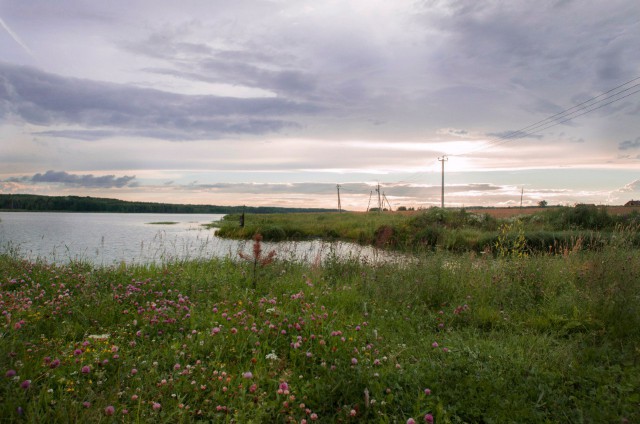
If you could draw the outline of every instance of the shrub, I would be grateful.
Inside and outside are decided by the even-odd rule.
[[[285,231],[282,227],[276,226],[269,226],[261,230],[262,235],[264,240],[273,241],[281,241],[286,239],[287,235]]]

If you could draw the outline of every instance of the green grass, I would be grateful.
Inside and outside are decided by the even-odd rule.
[[[379,247],[405,251],[421,252],[440,249],[455,252],[489,252],[498,253],[506,241],[510,245],[521,236],[529,252],[562,253],[577,246],[581,249],[592,250],[600,249],[613,238],[621,236],[633,245],[640,246],[640,216],[636,213],[618,216],[609,216],[603,209],[582,205],[571,208],[555,208],[535,214],[499,220],[485,214],[470,213],[463,210],[447,210],[432,208],[412,214],[384,213],[311,213],[258,215],[245,214],[245,227],[239,227],[239,215],[228,215],[221,221],[210,225],[219,228],[217,235],[228,238],[250,239],[259,232],[266,241],[301,240],[317,238],[332,240],[341,240]]]
[[[304,213],[259,215],[246,214],[245,227],[239,227],[239,215],[227,215],[220,224],[220,228],[217,234],[223,237],[249,239],[256,233],[262,234],[265,240],[275,241],[286,240],[297,240],[313,238],[338,239],[350,240],[366,244],[371,244],[375,242],[375,233],[381,226],[398,224],[406,220],[404,216],[396,214],[364,213]]]
[[[14,255],[0,255],[0,309],[3,313],[0,349],[0,417],[9,422],[236,422],[240,423],[303,422],[406,422],[410,418],[423,423],[425,414],[433,414],[436,423],[525,423],[640,422],[640,250],[610,242],[597,251],[568,250],[560,254],[522,254],[512,251],[498,257],[476,254],[424,253],[408,264],[378,264],[331,258],[319,266],[279,260],[258,269],[257,289],[252,290],[252,263],[223,260],[190,261],[141,266],[95,267],[81,263],[59,266],[25,261]],[[115,415],[106,414],[111,405]]]

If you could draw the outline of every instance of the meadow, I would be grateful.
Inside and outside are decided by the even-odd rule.
[[[562,423],[640,422],[640,251],[634,247],[634,231],[618,231],[597,249],[583,249],[577,243],[556,252],[531,252],[521,238],[498,235],[494,253],[455,253],[439,248],[415,254],[412,260],[396,264],[331,257],[323,263],[302,264],[269,253],[256,241],[254,255],[240,262],[222,259],[166,262],[160,265],[126,265],[97,267],[81,262],[59,265],[23,260],[16,251],[0,255],[0,307],[3,317],[0,338],[0,415],[6,422],[235,422],[240,423],[311,422]]]

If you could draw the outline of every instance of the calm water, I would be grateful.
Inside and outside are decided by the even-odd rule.
[[[98,265],[110,265],[122,262],[131,263],[146,263],[198,258],[225,257],[236,259],[239,251],[251,252],[251,242],[221,239],[215,235],[215,230],[206,229],[201,225],[222,219],[223,215],[187,214],[115,214],[81,213],[17,212],[0,212],[0,252],[17,250],[21,256],[30,259],[43,259],[50,262],[66,263],[72,260],[88,261]],[[389,260],[393,255],[382,254],[374,249],[348,243],[331,243],[319,241],[302,242],[264,243],[263,250],[276,249],[279,258],[310,262],[321,262],[329,255],[372,260]],[[176,222],[176,224],[150,224],[156,222]]]

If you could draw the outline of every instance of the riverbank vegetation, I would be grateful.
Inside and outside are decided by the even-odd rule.
[[[239,215],[227,215],[221,223],[217,234],[222,237],[249,239],[258,232],[267,240],[273,241],[309,239],[313,238],[336,239],[407,251],[444,250],[459,252],[495,252],[500,237],[512,240],[521,238],[529,252],[559,252],[577,245],[590,250],[600,248],[619,232],[631,233],[632,244],[640,247],[640,214],[638,210],[630,208],[627,214],[609,214],[605,208],[588,205],[578,205],[574,207],[557,207],[503,219],[495,218],[490,214],[437,208],[432,208],[412,213],[318,213],[246,215],[244,228],[239,225]]]
[[[208,260],[100,267],[77,262],[62,266],[22,260],[17,254],[0,254],[0,339],[0,416],[10,422],[299,422],[422,422],[453,423],[640,422],[640,250],[632,248],[633,240],[625,232],[609,238],[597,251],[569,247],[561,252],[529,252],[522,239],[497,235],[497,256],[469,252],[456,254],[440,249],[415,256],[414,260],[395,264],[364,260],[330,258],[323,263],[303,264],[277,257],[257,269],[253,261]]]

